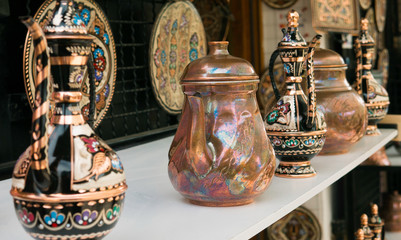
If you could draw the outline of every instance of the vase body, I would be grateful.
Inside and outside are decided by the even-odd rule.
[[[283,29],[284,36],[277,49],[273,54],[271,58],[270,65],[274,62],[276,55],[279,55],[284,65],[284,69],[286,74],[286,82],[287,88],[286,93],[282,96],[276,92],[277,103],[265,117],[265,126],[267,134],[274,147],[276,157],[281,161],[276,171],[276,175],[281,177],[300,178],[315,176],[316,172],[310,164],[310,160],[321,151],[325,140],[326,126],[323,115],[316,107],[315,91],[313,75],[313,58],[314,48],[320,35],[314,38],[309,47],[298,31],[298,21],[299,15],[294,11],[290,11],[288,15],[288,30]],[[305,60],[307,64],[308,95],[305,95],[301,87],[303,67]],[[276,88],[273,80],[273,87]]]
[[[228,206],[248,204],[257,196],[264,192],[273,177],[275,165],[275,158],[272,148],[264,130],[263,122],[256,99],[256,91],[259,80],[251,65],[243,59],[236,58],[228,54],[227,48],[228,42],[209,42],[210,52],[208,56],[194,61],[188,65],[182,77],[181,82],[185,96],[185,100],[181,119],[177,131],[170,148],[168,170],[170,179],[175,189],[192,203],[209,206]]]
[[[336,154],[340,154],[349,152],[353,145],[361,139],[365,133],[367,125],[367,111],[362,97],[358,95],[356,91],[351,88],[346,78],[346,72],[347,66],[339,54],[331,50],[319,48],[315,51],[314,60],[314,68],[316,88],[317,104],[317,108],[323,113],[327,128],[326,138],[324,146],[319,155]]]
[[[370,136],[380,135],[380,132],[377,127],[377,123],[385,117],[387,113],[389,104],[390,104],[388,94],[385,88],[376,81],[372,74],[372,60],[374,52],[375,43],[368,31],[368,19],[361,19],[361,30],[356,48],[357,67],[356,72],[357,74],[355,88],[359,94],[363,96],[367,110],[368,118],[368,125],[366,135],[372,135]]]
[[[37,23],[30,19],[25,21],[33,38],[35,45],[35,54],[40,52],[45,56],[35,62],[38,72],[35,84],[48,83],[47,87],[36,86],[37,90],[33,120],[32,144],[18,159],[13,172],[11,193],[18,219],[26,231],[35,239],[100,239],[109,233],[119,219],[125,196],[126,185],[124,172],[121,162],[115,152],[102,140],[97,136],[92,129],[84,120],[79,107],[79,103],[82,97],[80,90],[84,74],[93,74],[93,65],[91,51],[92,38],[86,34],[85,28],[72,23],[70,16],[74,16],[73,9],[74,2],[69,0],[58,0],[52,20],[45,28],[45,36]],[[50,97],[55,103],[51,120],[47,120],[49,108],[48,102]],[[53,90],[52,96],[48,96],[51,78]],[[43,77],[46,71],[50,71],[48,76]]]

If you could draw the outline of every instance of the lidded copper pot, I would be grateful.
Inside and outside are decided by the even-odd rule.
[[[195,204],[210,206],[229,206],[246,204],[251,202],[267,188],[273,176],[275,167],[275,159],[274,152],[265,132],[263,122],[256,99],[256,92],[259,82],[259,78],[250,63],[243,59],[231,56],[228,52],[228,42],[223,41],[219,42],[209,42],[209,56],[191,62],[186,68],[181,79],[181,83],[185,96],[181,119],[170,149],[168,169],[170,179],[175,189],[191,202]]]
[[[329,49],[317,48],[314,57],[314,72],[317,101],[317,107],[324,115],[327,126],[326,140],[320,155],[331,154],[339,154],[348,152],[353,145],[363,137],[367,126],[367,111],[363,99],[350,86],[346,78],[346,72],[347,66],[341,56],[337,53]]]

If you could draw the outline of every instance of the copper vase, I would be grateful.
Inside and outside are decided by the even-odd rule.
[[[80,90],[84,73],[88,74],[94,79],[93,63],[90,49],[92,41],[92,36],[88,35],[85,28],[79,21],[79,16],[74,14],[74,2],[70,0],[57,0],[53,16],[44,30],[45,35],[38,23],[34,22],[32,18],[27,18],[23,20],[29,30],[33,40],[35,49],[34,64],[37,72],[35,82],[36,93],[34,110],[32,120],[32,143],[25,153],[21,155],[16,164],[13,172],[11,193],[18,219],[26,231],[35,239],[100,239],[109,233],[118,221],[124,202],[126,186],[124,172],[121,162],[115,152],[95,134],[91,127],[85,122],[79,107],[79,103],[82,97]],[[56,103],[51,119],[48,119],[49,105],[50,98]],[[50,85],[54,92],[49,96]]]
[[[380,132],[377,127],[377,123],[385,117],[387,113],[389,104],[390,104],[388,94],[385,88],[378,83],[374,78],[371,71],[372,67],[372,60],[374,52],[375,43],[368,31],[369,21],[365,18],[361,20],[361,30],[359,36],[355,43],[356,61],[357,59],[356,78],[355,89],[364,99],[368,115],[368,125],[366,134],[371,136],[380,135]]]
[[[174,188],[192,203],[209,206],[230,206],[247,204],[253,201],[255,197],[263,193],[270,183],[273,176],[275,165],[275,159],[274,152],[264,130],[263,122],[256,99],[256,91],[259,81],[258,76],[249,62],[229,55],[227,48],[229,42],[209,42],[209,56],[191,62],[186,68],[181,79],[181,84],[185,95],[185,99],[181,119],[175,136],[170,148],[168,170],[170,179]]]
[[[327,126],[326,141],[319,155],[334,154],[338,154],[347,153],[355,143],[359,141],[364,136],[367,125],[367,111],[362,97],[358,95],[356,91],[352,89],[347,80],[345,73],[347,66],[341,56],[337,53],[328,49],[317,48],[314,57],[314,68],[316,88],[317,104],[317,108],[323,112]]]
[[[385,223],[384,227],[386,231],[393,232],[401,232],[401,195],[397,192],[399,191],[394,191],[393,193],[385,195],[384,197],[383,210],[383,218]]]
[[[326,127],[323,114],[317,110],[316,105],[315,83],[313,73],[313,61],[314,49],[318,40],[322,36],[317,35],[308,46],[305,40],[300,34],[298,30],[298,25],[299,16],[297,12],[293,10],[288,13],[287,19],[288,21],[288,29],[283,29],[283,38],[278,45],[278,49],[271,56],[269,69],[272,74],[273,63],[278,55],[283,62],[286,75],[285,79],[287,87],[287,92],[281,97],[275,83],[273,75],[270,77],[277,100],[277,104],[272,108],[265,118],[265,126],[267,134],[271,141],[275,151],[276,157],[281,161],[276,171],[276,175],[281,177],[300,178],[315,176],[316,172],[310,164],[310,160],[321,151],[325,141]],[[308,93],[306,96],[301,87],[303,66],[306,59],[307,64],[306,69],[307,73]]]

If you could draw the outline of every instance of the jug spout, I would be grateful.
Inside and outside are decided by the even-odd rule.
[[[306,126],[307,128],[312,129],[316,124],[316,96],[315,89],[313,61],[314,51],[317,44],[319,40],[322,36],[318,34],[312,40],[308,47],[307,64],[306,68],[307,74],[308,98],[308,113],[306,122]]]
[[[27,27],[32,37],[34,45],[34,56],[36,73],[35,86],[36,91],[32,119],[31,151],[30,158],[34,181],[36,186],[40,192],[44,192],[49,188],[50,182],[50,172],[48,162],[48,137],[47,130],[49,121],[48,116],[49,107],[50,67],[49,55],[46,38],[39,24],[30,17],[22,17],[21,20]]]
[[[205,129],[205,115],[204,106],[201,97],[196,95],[194,96],[188,96],[188,102],[190,107],[192,120],[191,123],[191,128],[189,132],[188,141],[189,146],[187,146],[189,157],[189,163],[192,167],[195,173],[199,177],[205,177],[209,173],[212,168],[216,158],[214,148],[212,143],[207,143]]]

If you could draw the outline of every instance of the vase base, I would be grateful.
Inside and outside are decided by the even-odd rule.
[[[307,178],[312,177],[316,175],[316,172],[312,166],[311,167],[310,161],[305,161],[301,162],[280,162],[280,163],[275,172],[276,177],[293,178]]]
[[[239,206],[249,204],[253,202],[253,199],[242,200],[234,201],[228,201],[215,202],[198,200],[188,199],[190,203],[197,205],[211,207],[224,207]]]
[[[368,125],[366,132],[366,134],[364,135],[371,136],[376,136],[381,135],[381,133],[377,126],[378,125]]]

